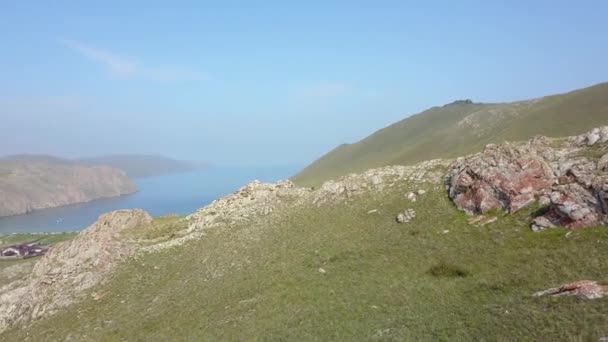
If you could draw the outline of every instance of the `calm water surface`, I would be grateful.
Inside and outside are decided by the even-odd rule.
[[[82,230],[94,222],[100,214],[114,210],[138,208],[146,210],[153,216],[160,216],[174,213],[181,215],[189,214],[219,198],[235,191],[242,186],[256,179],[266,182],[272,182],[287,178],[297,172],[297,167],[282,167],[278,168],[212,168],[207,170],[137,179],[133,180],[140,192],[130,195],[116,198],[102,199],[86,203],[36,211],[29,214],[0,218],[0,233],[31,232],[57,232]]]

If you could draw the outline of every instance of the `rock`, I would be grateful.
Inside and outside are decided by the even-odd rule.
[[[399,223],[408,223],[416,217],[416,213],[415,210],[410,208],[410,209],[405,210],[403,213],[399,213],[396,218],[396,221]]]
[[[608,172],[608,153],[605,153],[600,159],[597,164],[597,170],[599,171]]]
[[[322,274],[326,274],[327,273],[325,269],[321,268],[320,269],[319,267],[318,272]]]
[[[601,131],[599,132],[600,140],[599,138],[600,143],[604,143],[608,142],[608,126],[604,126],[598,129]]]
[[[122,234],[123,231],[150,224],[152,218],[145,212],[141,210],[121,210],[101,215],[93,225],[83,231],[73,240],[57,244],[50,249],[35,265],[28,279],[15,288],[0,291],[0,331],[5,329],[9,324],[28,322],[33,319],[52,314],[62,307],[69,305],[82,297],[85,291],[103,282],[111,271],[137,251],[137,247],[134,243],[128,242]]]
[[[544,230],[550,228],[555,228],[556,226],[550,220],[543,216],[540,216],[535,218],[532,225],[531,226],[532,231],[536,232]]]
[[[544,296],[575,296],[587,299],[598,299],[608,294],[608,286],[598,284],[596,281],[584,280],[566,284],[556,288],[552,288],[534,293],[533,296],[537,297]]]
[[[606,214],[601,210],[602,205],[598,199],[603,197],[605,193],[599,188],[595,188],[588,189],[577,183],[571,183],[569,184],[556,186],[550,196],[551,204],[547,213],[535,219],[533,229],[546,228],[551,228],[557,226],[561,226],[569,228],[578,228],[594,226],[599,226],[606,222]]]
[[[543,195],[539,197],[538,202],[541,207],[545,207],[550,205],[551,204],[551,200],[549,196],[547,195]]]
[[[406,198],[412,202],[416,202],[417,198],[416,194],[413,192],[409,192],[406,196]]]
[[[426,183],[438,183],[442,181],[443,177],[443,168],[449,166],[449,161],[446,160],[436,159],[409,166],[390,166],[373,169],[371,169],[359,174],[350,174],[335,180],[331,180],[324,183],[318,190],[313,193],[314,198],[313,203],[320,205],[324,203],[340,201],[356,196],[378,192],[393,186],[398,182],[406,181],[419,184]]]
[[[267,216],[285,204],[305,199],[311,193],[310,189],[296,187],[292,182],[287,180],[274,183],[262,183],[256,180],[244,186],[234,193],[214,201],[209,205],[196,211],[195,213],[187,217],[190,222],[189,232],[205,228],[221,225],[228,221],[232,221],[236,222],[246,220],[259,216]]]
[[[556,226],[553,222],[546,217],[544,216],[539,216],[534,219],[530,229],[536,232],[551,228],[555,228]]]
[[[588,146],[592,146],[593,145],[600,140],[600,130],[599,128],[595,128],[586,135],[586,143]]]
[[[598,163],[583,156],[587,146],[601,144],[608,131],[608,126],[594,129],[582,135],[560,140],[552,140],[542,137],[537,137],[525,143],[490,145],[483,152],[464,158],[457,159],[450,167],[446,181],[449,195],[457,207],[469,214],[482,214],[492,210],[500,209],[512,213],[530,204],[538,197],[540,205],[547,209],[546,213],[532,222],[531,229],[537,231],[558,226],[563,226],[571,229],[603,225],[608,223],[608,157],[602,157]]]
[[[423,195],[427,192],[425,190],[421,189],[417,191],[417,194],[419,195]]]
[[[545,160],[525,147],[519,147],[507,144],[486,148],[483,153],[477,154],[460,161],[456,161],[451,167],[448,176],[449,195],[458,208],[470,214],[482,214],[491,210],[502,209],[512,213],[530,204],[541,191],[550,187],[556,182],[556,178],[551,168]]]

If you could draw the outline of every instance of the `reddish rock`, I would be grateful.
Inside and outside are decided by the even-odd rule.
[[[552,288],[534,293],[533,296],[539,297],[542,296],[575,296],[587,299],[594,299],[601,298],[608,294],[608,286],[598,284],[596,281],[586,280],[582,280],[571,283],[565,284],[559,287]]]
[[[608,142],[608,127],[602,127],[576,137],[558,140],[541,137],[537,137],[526,143],[495,145],[488,145],[483,152],[464,158],[460,158],[451,166],[447,179],[449,195],[457,207],[469,214],[483,214],[491,210],[500,209],[512,213],[539,199],[539,203],[547,209],[544,214],[534,219],[531,228],[535,231],[556,227],[566,227],[572,229],[604,225],[608,224],[608,154],[597,160],[587,157],[589,146],[599,146]]]
[[[487,146],[483,153],[477,154],[465,159],[459,159],[451,168],[449,175],[449,196],[460,209],[470,214],[482,214],[494,209],[502,209],[510,212],[514,212],[533,202],[536,195],[549,188],[556,182],[556,178],[551,168],[543,158],[531,152],[525,147],[518,147],[507,144],[497,146],[493,145]]]

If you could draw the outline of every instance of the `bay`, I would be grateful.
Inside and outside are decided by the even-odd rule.
[[[274,182],[282,179],[286,179],[297,171],[298,167],[261,167],[257,168],[212,168],[190,172],[142,178],[133,180],[139,191],[134,194],[119,197],[95,200],[91,202],[35,211],[28,214],[0,218],[0,234],[18,233],[80,231],[95,222],[99,215],[114,210],[139,208],[147,211],[153,216],[161,216],[170,214],[187,215],[209,204],[214,200],[234,192],[244,185],[256,179],[265,182]]]

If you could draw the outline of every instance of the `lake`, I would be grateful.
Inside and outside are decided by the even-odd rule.
[[[281,167],[271,168],[211,168],[204,170],[143,178],[133,180],[139,190],[136,194],[119,197],[96,200],[91,202],[35,211],[28,214],[0,218],[0,233],[51,232],[79,231],[94,223],[100,214],[114,210],[139,208],[145,210],[153,216],[160,216],[170,214],[187,215],[209,204],[214,200],[234,192],[242,186],[256,179],[265,182],[273,182],[287,178],[298,171],[298,167]]]

